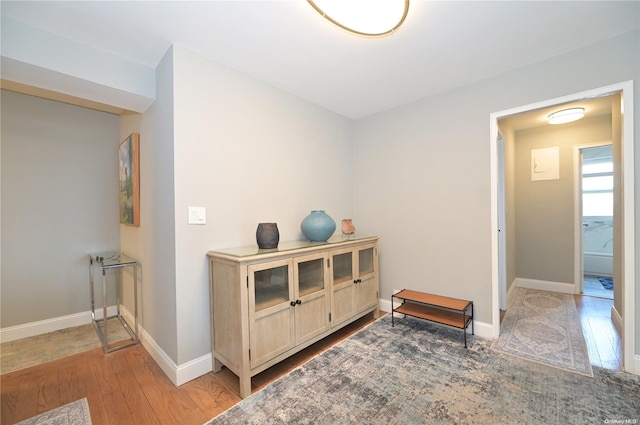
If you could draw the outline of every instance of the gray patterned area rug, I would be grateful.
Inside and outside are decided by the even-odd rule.
[[[490,348],[491,340],[470,336],[469,349],[464,348],[460,331],[406,317],[396,321],[395,327],[391,327],[391,315],[386,315],[367,327],[316,356],[296,369],[240,402],[207,423],[211,425],[238,424],[368,424],[551,424],[570,423],[579,424],[602,424],[617,420],[640,420],[640,377],[619,372],[596,368],[593,378],[553,368],[494,351]]]
[[[588,355],[588,350],[580,324],[580,320],[572,295],[560,293],[522,288],[518,288],[513,301],[506,314],[502,323],[500,336],[492,345],[492,349],[557,368],[589,376],[594,376]]]
[[[87,398],[81,399],[26,420],[20,422],[16,425],[92,425]]]

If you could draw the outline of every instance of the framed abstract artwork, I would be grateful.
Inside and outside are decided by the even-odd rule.
[[[139,163],[139,133],[133,133],[120,143],[119,150],[119,194],[120,216],[120,223],[125,225],[140,226],[140,186]]]

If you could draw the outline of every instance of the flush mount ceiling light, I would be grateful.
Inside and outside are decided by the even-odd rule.
[[[548,116],[548,120],[549,124],[562,124],[572,122],[580,119],[584,117],[585,108],[571,108],[552,113]]]
[[[408,13],[409,7],[409,0],[307,0],[312,7],[326,19],[341,28],[358,35],[370,37],[378,37],[392,34],[402,25]]]

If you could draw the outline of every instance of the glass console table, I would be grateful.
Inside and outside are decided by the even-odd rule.
[[[90,276],[91,311],[93,325],[100,339],[105,353],[131,346],[138,343],[138,317],[137,286],[138,262],[118,251],[110,251],[93,254],[89,254]],[[129,267],[133,267],[133,300],[134,306],[133,317],[134,325],[132,329],[123,316],[123,286],[120,270]],[[102,275],[102,287],[103,313],[102,318],[96,320],[95,306],[94,269],[99,269]],[[107,273],[110,269],[115,271],[116,315],[108,316],[107,284]],[[107,328],[112,326],[115,320],[115,325],[123,327],[130,338],[109,343],[110,334]]]

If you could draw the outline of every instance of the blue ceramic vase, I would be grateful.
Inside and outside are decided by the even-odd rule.
[[[336,224],[334,220],[322,210],[312,210],[310,214],[302,221],[301,226],[302,233],[312,242],[326,242],[333,234],[336,228]]]

